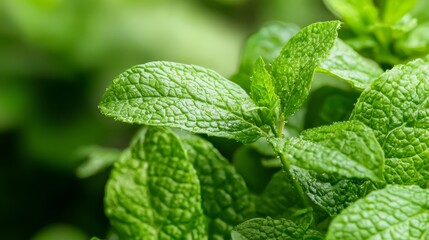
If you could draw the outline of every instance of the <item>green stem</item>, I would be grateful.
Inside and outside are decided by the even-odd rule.
[[[294,187],[297,191],[301,200],[302,200],[304,205],[308,208],[312,206],[311,205],[302,187],[298,181],[293,175],[290,170],[290,164],[284,153],[280,150],[276,144],[271,143],[273,146],[273,148],[277,154],[279,156],[284,168],[284,170],[287,175],[290,180],[291,178]],[[278,128],[276,135],[277,138],[283,138],[283,128],[285,124],[283,114],[280,116]]]
[[[279,152],[277,152],[283,165],[285,173],[286,173],[289,179],[291,179],[294,187],[297,191],[299,196],[303,203],[306,208],[312,207],[311,206],[311,205],[306,194],[305,194],[303,189],[299,182],[298,181],[293,175],[290,170],[290,164],[286,157],[283,153]]]

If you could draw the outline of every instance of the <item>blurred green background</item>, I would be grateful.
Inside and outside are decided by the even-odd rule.
[[[89,146],[98,145],[116,148],[125,148],[137,127],[117,122],[102,116],[97,109],[97,105],[105,89],[116,75],[134,65],[156,60],[164,60],[195,64],[213,69],[229,78],[237,69],[242,45],[246,37],[266,22],[276,20],[295,23],[302,27],[317,21],[334,19],[320,0],[98,0],[1,0],[0,5],[0,231],[0,239],[35,239],[39,240],[60,239],[87,239],[92,236],[107,236],[108,222],[103,213],[103,193],[108,171],[83,179],[76,177],[76,168],[85,160],[80,150]],[[230,155],[227,149],[223,149],[225,155]]]

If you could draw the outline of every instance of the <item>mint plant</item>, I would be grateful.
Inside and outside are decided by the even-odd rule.
[[[417,59],[384,72],[376,63],[361,56],[338,38],[339,21],[318,22],[297,31],[292,27],[279,54],[272,59],[272,54],[245,53],[244,61],[234,78],[243,80],[247,75],[251,81],[239,81],[242,87],[211,70],[198,66],[167,62],[151,62],[130,68],[116,78],[107,90],[99,106],[103,114],[123,122],[145,125],[115,163],[106,188],[105,211],[113,228],[122,239],[232,239],[236,240],[273,239],[427,239],[429,228],[429,191],[425,189],[429,179],[428,118],[429,63],[427,58]],[[323,126],[307,129],[296,134],[290,134],[289,125],[310,94],[315,72],[325,73],[344,81],[361,94],[348,119]],[[237,170],[211,143],[194,133],[233,139],[256,149],[268,146],[261,154],[271,155],[275,164],[278,159],[282,168],[259,194],[253,193]],[[271,39],[277,33],[261,30],[251,38],[255,46]],[[289,25],[273,24],[267,28],[288,28]]]

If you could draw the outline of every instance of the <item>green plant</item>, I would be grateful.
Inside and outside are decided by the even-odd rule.
[[[250,96],[243,88],[212,71],[198,66],[167,62],[152,62],[130,68],[116,78],[106,92],[99,106],[103,114],[124,122],[146,125],[137,135],[115,164],[106,187],[105,211],[118,235],[125,239],[345,239],[427,239],[429,228],[429,191],[425,189],[429,179],[429,118],[429,63],[428,58],[417,59],[394,67],[385,72],[374,62],[362,57],[337,37],[340,21],[314,23],[298,31],[289,25],[273,23],[250,38],[258,45],[270,42],[274,52],[283,41],[270,41],[280,33],[268,29],[288,28],[291,36],[282,38],[286,43],[278,55],[259,53],[248,53],[234,78],[242,80],[251,73],[251,81],[238,81],[246,89],[250,89]],[[346,82],[360,94],[355,106],[336,104],[346,98],[331,91],[328,96],[339,96],[331,107],[350,108],[350,112],[320,121],[312,128],[302,130],[293,123],[302,121],[297,113],[311,93],[314,71],[328,74]],[[249,190],[238,166],[247,165],[234,161],[234,167],[204,138],[177,129],[171,130],[165,127],[178,128],[195,133],[232,139],[244,143],[240,156],[249,156],[251,150],[263,166],[281,166],[282,170],[274,174],[267,185],[259,186],[261,192]],[[247,50],[263,49],[254,47]]]

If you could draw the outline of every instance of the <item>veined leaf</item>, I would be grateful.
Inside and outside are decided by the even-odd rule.
[[[249,220],[235,227],[231,234],[233,240],[269,240],[273,239],[290,240],[302,240],[307,239],[320,240],[324,239],[324,235],[314,230],[308,229],[298,225],[291,221],[286,219],[280,219],[276,220],[269,217],[267,218],[257,218]]]
[[[429,190],[420,188],[416,186],[388,186],[384,189],[372,192],[364,198],[359,200],[339,214],[332,222],[329,228],[327,240],[341,240],[345,239],[352,240],[381,239],[396,239],[419,240],[429,238]]]
[[[375,5],[373,0],[324,0],[325,3],[330,10],[340,18],[348,25],[353,29],[358,32],[365,33],[370,31],[369,27],[378,21],[378,11]]]
[[[322,61],[326,59],[335,42],[340,25],[340,21],[332,21],[328,22],[322,22],[313,24],[304,28],[291,38],[282,50],[280,54],[273,62],[271,72],[276,93],[279,97],[281,102],[282,111],[285,117],[292,115],[304,102],[308,95],[315,69],[319,66]]]
[[[152,62],[136,66],[124,72],[115,79],[104,95],[99,107],[104,114],[124,122],[158,126],[178,127],[189,131],[221,137],[231,138],[246,143],[255,141],[261,136],[262,132],[258,127],[260,123],[258,108],[242,88],[211,70],[196,66],[167,62]]]
[[[376,182],[383,182],[383,170],[384,160],[383,151],[376,139],[370,128],[357,121],[352,121],[348,122],[342,122],[327,126],[320,127],[303,131],[299,137],[295,137],[282,140],[283,144],[280,143],[280,150],[290,162],[292,164],[302,168],[319,172],[325,172],[329,174],[337,174],[344,177],[351,178],[365,178],[370,179]]]
[[[277,120],[279,115],[280,107],[280,101],[278,96],[276,95],[271,76],[269,72],[265,68],[265,64],[262,58],[259,58],[256,63],[253,75],[251,79],[251,89],[252,97],[258,106],[262,107],[261,112],[261,117],[263,121],[271,126],[275,126]]]
[[[304,191],[311,201],[325,211],[331,216],[337,215],[337,214],[354,202],[358,200],[377,188],[371,181],[359,179],[349,179],[325,173],[318,173],[314,171],[311,171],[292,166],[292,172],[298,180]]]
[[[396,184],[416,184],[424,187],[429,179],[429,96],[428,92],[429,88],[429,64],[422,59],[418,59],[405,65],[398,65],[385,73],[378,79],[374,83],[371,88],[364,91],[361,95],[353,111],[351,118],[362,122],[373,129],[376,136],[385,153],[386,163],[384,175],[387,183]]]
[[[356,52],[349,46],[339,39],[337,39],[333,48],[330,53],[329,57],[323,62],[317,70],[321,72],[327,73],[344,80],[348,82],[350,85],[359,90],[363,90],[369,87],[373,81],[379,77],[383,72],[379,65],[371,60],[363,57]]]
[[[120,160],[116,162],[106,187],[105,206],[105,211],[112,225],[123,239],[207,239],[207,227],[201,204],[201,193],[197,174],[187,156],[178,138],[169,130],[162,128],[148,128],[146,133],[132,146],[130,150],[126,150]]]
[[[237,173],[232,165],[213,147],[211,143],[197,136],[187,134],[180,137],[184,147],[190,160],[197,172],[201,187],[202,201],[202,206],[204,213],[208,220],[209,238],[214,240],[221,239],[229,239],[232,228],[236,225],[254,216],[255,214],[255,207],[250,194],[242,177]]]

